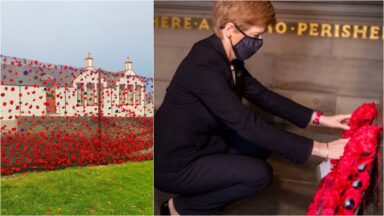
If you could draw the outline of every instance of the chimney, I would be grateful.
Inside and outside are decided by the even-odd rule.
[[[90,52],[88,52],[88,55],[85,59],[85,67],[88,69],[92,69],[93,67],[93,59]]]
[[[127,59],[125,63],[125,70],[127,71],[128,70],[132,70],[132,63],[133,63],[129,57],[127,57]]]

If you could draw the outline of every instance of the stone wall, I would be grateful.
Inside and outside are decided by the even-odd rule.
[[[286,23],[303,23],[308,26],[312,23],[333,25],[342,24],[359,25],[360,30],[366,26],[368,39],[364,39],[361,33],[358,38],[324,37],[305,34],[299,36],[297,32],[287,30],[283,35],[275,32],[264,35],[264,44],[261,50],[245,63],[251,74],[269,88],[300,103],[329,114],[342,113],[349,113],[362,103],[366,101],[372,101],[382,105],[383,85],[383,47],[382,28],[378,33],[380,39],[369,39],[370,26],[382,26],[382,3],[378,2],[358,3],[360,2],[338,3],[294,2],[273,2],[277,15],[277,20]],[[169,18],[166,24],[162,23],[161,17],[174,16],[182,19],[186,17],[199,18],[210,18],[211,2],[155,2],[155,14],[158,24],[155,30],[155,108],[160,105],[165,94],[165,90],[177,67],[195,42],[210,35],[212,31],[181,28],[172,28],[172,20]]]

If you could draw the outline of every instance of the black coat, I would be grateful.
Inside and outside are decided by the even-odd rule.
[[[275,128],[256,116],[245,106],[237,95],[230,68],[221,39],[214,35],[207,38],[195,43],[188,55],[180,64],[169,85],[163,102],[155,114],[154,125],[155,168],[156,172],[176,172],[195,159],[204,155],[225,151],[225,143],[222,137],[223,130],[228,127],[239,133],[237,134],[243,138],[257,144],[266,149],[280,154],[297,163],[304,163],[310,155],[313,147],[313,140],[308,138]],[[249,74],[241,61],[238,67],[242,72],[237,82],[242,82],[241,96],[265,110],[289,121],[301,128],[306,128],[314,111],[291,100],[269,90]]]

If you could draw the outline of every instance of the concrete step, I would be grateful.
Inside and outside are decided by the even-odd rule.
[[[222,214],[225,215],[305,215],[306,210],[312,200],[312,197],[316,190],[317,186],[316,184],[312,184],[296,181],[279,180],[279,178],[275,178],[271,186],[264,191],[260,193],[234,203],[226,207]]]

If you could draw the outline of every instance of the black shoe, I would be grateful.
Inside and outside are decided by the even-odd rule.
[[[170,200],[166,200],[165,203],[164,201],[160,208],[160,214],[163,215],[170,215],[170,212],[168,202]]]

